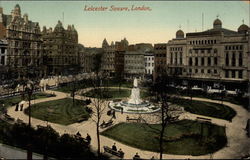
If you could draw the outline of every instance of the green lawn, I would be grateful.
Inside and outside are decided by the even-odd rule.
[[[103,98],[114,99],[125,98],[129,98],[131,94],[131,89],[120,89],[120,90],[119,92],[119,88],[108,88],[104,90],[102,89],[104,94]],[[96,97],[98,96],[96,94],[98,90],[96,89],[92,89],[94,90],[91,90],[83,94],[84,96],[91,97]],[[141,92],[140,93],[142,98],[144,98],[148,96],[147,92],[141,90]]]
[[[194,121],[185,120],[177,122],[168,125],[165,131],[164,142],[164,153],[182,155],[202,155],[215,152],[225,146],[227,142],[225,131],[225,128],[211,124],[201,123]],[[101,133],[103,135],[121,142],[123,143],[140,149],[152,151],[159,151],[159,132],[155,132],[155,129],[159,129],[161,125],[150,125],[150,128],[147,124],[133,123],[120,123],[111,128],[108,129]],[[203,134],[201,134],[201,128],[203,125]]]
[[[7,108],[7,107],[12,106],[22,101],[22,100],[21,96],[14,96],[16,97],[5,98],[0,100],[0,104],[4,104],[5,107],[4,108],[2,107],[0,108],[0,112],[1,112]],[[51,97],[55,96],[55,95],[44,93],[37,93],[33,94],[31,98],[32,100],[34,99],[38,99]],[[25,94],[25,100],[27,100],[27,96]]]
[[[184,107],[186,111],[196,114],[213,117],[222,119],[231,120],[236,114],[236,112],[232,109],[229,107],[228,107],[225,105],[215,103],[198,101],[192,100],[192,103],[191,101],[187,99],[175,98],[170,98],[169,100],[171,103],[179,105]]]
[[[47,102],[39,103],[31,106],[31,116],[42,120],[47,120],[50,122],[57,123],[65,125],[67,125],[80,121],[86,120],[90,117],[90,113],[89,109],[85,106],[84,105],[84,101],[79,100],[75,100],[75,104],[73,107],[73,104],[72,99],[68,98],[57,100]],[[28,113],[28,109],[26,109],[25,111],[26,115]]]

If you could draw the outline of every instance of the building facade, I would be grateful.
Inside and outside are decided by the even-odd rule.
[[[63,75],[74,74],[71,72],[78,72],[80,71],[80,67],[78,57],[78,34],[76,30],[73,25],[68,25],[67,29],[65,29],[60,21],[59,20],[57,24],[54,29],[54,31],[52,28],[46,29],[46,27],[43,27],[42,36],[43,43],[44,53],[46,57],[46,64],[48,68],[48,75]]]
[[[41,77],[46,74],[46,69],[44,68],[43,61],[42,43],[41,36],[40,27],[38,22],[33,22],[28,19],[28,14],[24,14],[22,17],[20,6],[17,4],[13,10],[12,9],[11,15],[7,15],[3,14],[3,10],[0,8],[0,24],[1,32],[0,36],[6,39],[8,44],[7,53],[7,63],[8,67],[11,67],[18,77],[27,77],[31,78]]]
[[[154,53],[151,51],[147,52],[144,53],[145,71],[145,76],[147,79],[151,79],[153,78],[154,70]]]
[[[7,62],[6,64],[7,58],[7,50],[8,44],[6,40],[0,40],[0,66],[6,66]]]
[[[103,50],[102,48],[84,48],[83,52],[79,52],[83,55],[79,56],[82,57],[83,61],[83,72],[85,73],[89,73],[94,72],[95,63],[96,57],[99,53],[100,54],[102,55],[104,51]]]
[[[110,45],[109,45],[106,39],[104,39],[102,44],[102,48],[104,52],[102,59],[102,69],[103,73],[107,74],[107,75],[112,77],[113,76],[115,75],[115,60],[116,48],[113,42],[112,41]]]
[[[142,79],[144,78],[145,71],[145,67],[144,54],[143,52],[136,50],[134,51],[126,51],[124,54],[124,74],[125,78],[130,79],[132,79],[136,77]]]
[[[216,83],[221,82],[226,89],[233,89],[243,87],[242,83],[246,84],[249,79],[248,69],[249,61],[249,28],[247,25],[243,24],[239,27],[237,31],[226,29],[222,27],[222,22],[218,19],[216,19],[213,24],[213,28],[203,32],[187,33],[185,38],[183,31],[179,30],[176,34],[176,38],[169,41],[167,45],[167,70],[170,76],[182,79],[191,79],[196,82],[197,85],[201,87],[208,86],[212,87]]]
[[[157,77],[166,72],[167,64],[167,43],[159,43],[154,45],[154,61],[155,59],[154,65],[155,63],[154,70],[155,70],[154,75],[154,80],[158,79],[157,78]]]
[[[111,42],[110,46],[105,38],[103,41],[102,46],[104,53],[102,57],[102,70],[104,74],[111,77],[118,76],[122,76],[123,78],[123,73],[124,69],[122,69],[122,66],[124,66],[124,59],[123,55],[126,50],[128,50],[128,47],[129,43],[125,38],[120,41],[116,41],[115,43]]]

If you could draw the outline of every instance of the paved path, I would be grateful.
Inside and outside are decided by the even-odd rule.
[[[212,123],[223,126],[226,126],[226,132],[228,140],[228,146],[218,151],[213,154],[213,158],[239,158],[243,155],[250,153],[250,139],[246,135],[244,128],[246,127],[247,119],[250,118],[250,113],[246,111],[243,107],[233,104],[224,101],[224,104],[234,109],[238,114],[233,118],[232,123],[228,121],[220,119],[209,117],[208,118],[212,119]],[[78,130],[84,137],[88,132],[92,138],[91,145],[92,149],[97,150],[96,128],[95,124],[93,120],[90,119],[81,123],[76,123],[66,126],[53,123],[49,123],[55,130],[61,134],[65,133],[76,134]],[[103,136],[101,136],[101,147],[105,145],[110,146],[115,142],[117,147],[122,149],[125,153],[125,159],[130,159],[134,156],[137,151],[142,158],[150,158],[153,156],[156,158],[160,157],[158,153],[148,151],[144,151],[121,143]],[[32,100],[31,104],[40,103],[42,102],[55,100],[64,98],[69,97],[69,94],[64,93],[55,91],[45,91],[48,93],[55,93],[57,97],[53,97],[42,99]],[[22,112],[15,112],[15,106],[11,106],[13,107],[8,108],[8,114],[12,117],[16,119],[20,119],[27,123],[29,117]],[[197,156],[181,155],[176,155],[164,154],[163,158],[167,159],[172,158],[180,159],[189,158],[197,159],[206,158],[206,159],[210,158],[210,155]],[[127,114],[116,113],[117,120],[115,119],[114,123],[125,122]],[[32,125],[34,126],[41,125],[45,126],[46,122],[38,119],[32,118]],[[196,119],[197,116],[202,117],[206,117],[189,113],[187,113],[181,117],[184,119]],[[202,98],[193,98],[193,100],[205,101],[209,102],[218,103],[222,103],[219,101]],[[105,114],[101,121],[103,120],[107,121],[110,117]],[[86,97],[80,96],[76,96],[77,99],[86,99]],[[28,104],[27,102],[24,106],[24,108],[27,108]],[[108,106],[105,111],[105,113],[108,109]],[[84,91],[89,90],[88,88]],[[182,97],[185,98],[190,98],[188,97]],[[128,116],[132,117],[131,114]]]

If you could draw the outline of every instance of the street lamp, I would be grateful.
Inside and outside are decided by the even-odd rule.
[[[32,156],[31,143],[31,139],[30,141],[31,135],[31,97],[34,90],[34,84],[33,82],[29,80],[26,85],[25,90],[28,96],[28,100],[29,104],[28,108],[29,118],[28,122],[29,130],[29,140],[28,145],[27,156],[27,160],[32,160]]]

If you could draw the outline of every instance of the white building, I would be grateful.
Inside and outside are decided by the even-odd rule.
[[[152,78],[154,70],[154,56],[153,52],[146,52],[144,55],[145,69],[145,74],[147,77],[151,77]]]

